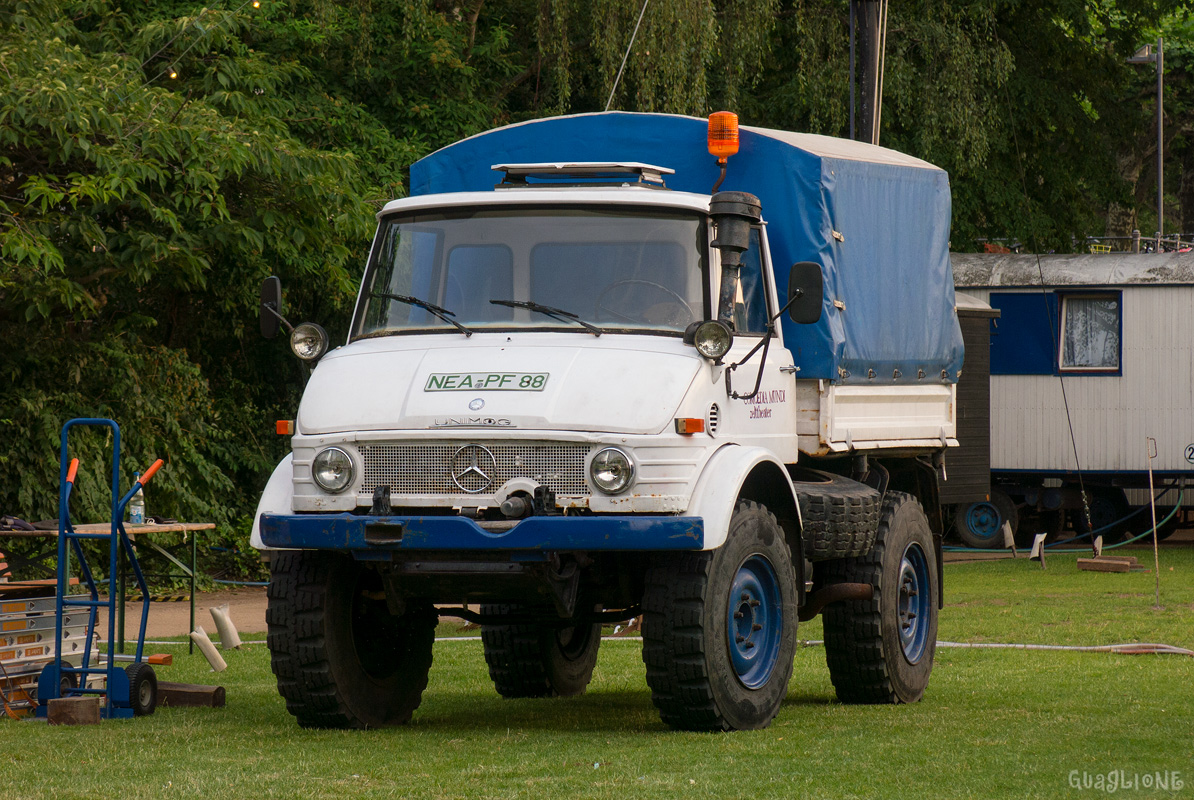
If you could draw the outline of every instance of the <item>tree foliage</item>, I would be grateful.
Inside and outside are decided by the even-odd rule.
[[[304,373],[280,344],[256,337],[257,287],[264,276],[277,273],[287,286],[287,316],[319,320],[341,339],[379,204],[403,193],[408,164],[431,150],[494,126],[537,116],[602,110],[613,91],[612,108],[704,115],[721,107],[738,110],[745,123],[845,136],[849,125],[848,0],[651,0],[644,8],[640,0],[277,0],[206,7],[188,0],[123,5],[99,0],[0,0],[0,337],[0,374],[9,388],[0,395],[0,511],[40,519],[56,514],[58,429],[69,416],[113,416],[124,428],[126,474],[161,455],[169,465],[148,492],[151,513],[216,521],[242,538],[259,490],[287,443],[270,435],[270,420],[293,416]],[[1071,250],[1089,233],[1150,223],[1150,176],[1156,162],[1152,75],[1124,58],[1162,31],[1167,37],[1168,186],[1180,207],[1170,218],[1194,219],[1194,147],[1190,141],[1190,21],[1181,0],[891,0],[881,143],[940,164],[952,174],[954,248],[972,249],[988,238],[1014,238],[1047,249]],[[80,434],[77,448],[85,463],[77,513],[94,519],[104,515],[104,436]]]
[[[256,286],[273,272],[303,283],[307,296],[322,296],[330,310],[352,296],[351,269],[370,233],[372,187],[351,152],[316,148],[294,136],[284,121],[301,110],[287,94],[310,79],[301,64],[266,60],[244,42],[247,19],[233,12],[206,10],[196,19],[137,20],[104,4],[18,3],[0,18],[0,121],[0,334],[7,343],[0,368],[9,390],[0,395],[5,445],[0,456],[5,511],[40,519],[56,513],[58,428],[71,416],[113,416],[124,428],[126,473],[161,455],[169,464],[150,492],[151,512],[227,523],[250,507],[260,474],[279,448],[261,437],[266,409],[294,396],[292,390],[277,391],[273,376],[294,372],[265,351],[247,353],[242,346],[254,321]],[[84,517],[103,518],[105,481],[98,481],[78,499]],[[84,447],[88,476],[105,469],[100,449]],[[188,35],[203,26],[204,48],[189,48]]]

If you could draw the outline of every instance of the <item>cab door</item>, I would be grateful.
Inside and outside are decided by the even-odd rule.
[[[766,447],[786,463],[795,463],[798,453],[796,433],[796,403],[793,375],[795,371],[792,355],[784,345],[778,321],[771,328],[770,341],[765,343],[770,321],[779,309],[773,272],[763,226],[755,226],[751,231],[749,249],[743,253],[732,313],[734,342],[724,361],[728,375],[724,434],[740,444]]]

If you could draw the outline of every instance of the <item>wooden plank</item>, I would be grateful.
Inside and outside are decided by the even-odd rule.
[[[48,707],[47,720],[49,725],[68,725],[99,724],[101,716],[101,702],[98,696],[54,698],[48,701]]]
[[[0,595],[8,599],[16,599],[24,597],[54,596],[56,588],[57,579],[48,579],[44,580],[19,581],[0,583]],[[72,577],[68,584],[72,586],[78,586],[79,578]]]
[[[157,533],[186,532],[210,530],[215,528],[215,523],[210,522],[154,524],[153,523],[135,524],[125,522],[124,526],[125,532],[133,536],[144,533]],[[87,523],[73,526],[76,533],[108,533],[111,528],[109,523]],[[57,531],[49,533],[56,538]]]
[[[1077,561],[1078,570],[1117,573],[1126,573],[1132,571],[1132,565],[1127,563],[1100,559],[1087,559],[1079,558]]]
[[[175,707],[204,707],[221,708],[225,706],[226,698],[225,688],[220,686],[197,685],[158,681],[159,705]]]

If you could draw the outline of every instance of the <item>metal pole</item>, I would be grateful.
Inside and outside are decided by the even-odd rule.
[[[1161,240],[1163,235],[1163,195],[1164,191],[1163,178],[1164,145],[1163,128],[1163,39],[1159,36],[1157,44],[1156,64],[1157,86],[1157,129],[1158,143],[1157,166],[1157,210],[1158,214],[1157,231],[1157,253],[1162,252]]]
[[[191,560],[190,583],[190,631],[195,631],[195,603],[196,583],[197,561],[197,545],[198,531],[190,533],[191,539]],[[189,646],[189,654],[194,654],[194,640],[188,636]]]
[[[1146,437],[1146,449],[1149,483],[1150,503],[1152,518],[1152,533],[1155,567],[1155,608],[1160,609],[1160,596],[1159,592],[1160,582],[1159,556],[1156,505],[1156,496],[1153,479],[1152,462],[1157,456],[1156,440],[1151,437]]]

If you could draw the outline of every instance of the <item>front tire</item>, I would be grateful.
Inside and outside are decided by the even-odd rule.
[[[600,624],[586,624],[562,629],[545,624],[518,624],[514,625],[482,625],[482,643],[490,675],[499,694],[506,698],[548,697],[555,696],[565,697],[583,694],[592,678],[600,643]],[[515,605],[482,605],[482,616],[491,616],[526,613],[526,607]]]
[[[288,710],[304,728],[374,728],[407,723],[421,700],[431,664],[436,615],[431,605],[411,603],[400,617],[390,613],[379,574],[345,554],[321,551],[286,551],[272,554],[267,619],[271,666]]]
[[[774,516],[764,506],[742,501],[732,516],[726,542],[716,550],[662,556],[648,572],[643,607],[643,656],[653,700],[666,724],[676,728],[701,731],[766,728],[777,715],[791,676],[796,643],[795,577],[789,548]]]
[[[911,703],[922,699],[932,670],[936,644],[939,588],[934,542],[923,509],[913,496],[891,490],[886,495],[875,547],[866,556],[825,563],[825,582],[868,582],[874,590],[870,601],[847,601],[828,605],[823,613],[827,665],[839,699],[846,703]]]

